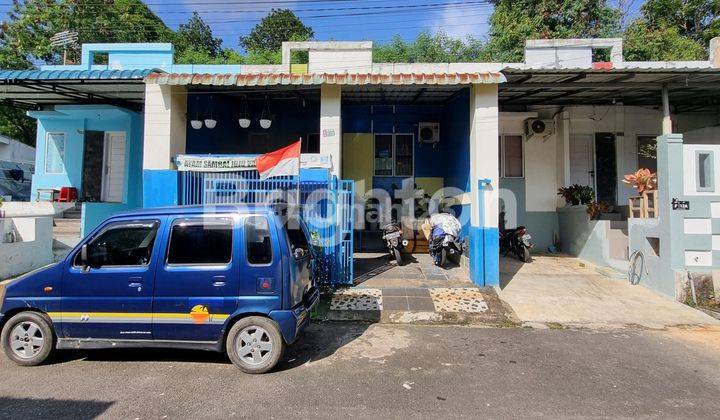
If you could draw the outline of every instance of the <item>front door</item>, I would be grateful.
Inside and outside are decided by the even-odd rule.
[[[104,170],[102,180],[102,199],[106,202],[123,202],[125,184],[126,140],[124,132],[105,132],[104,163]]]
[[[79,250],[68,261],[63,278],[62,290],[61,335],[67,338],[132,339],[152,339],[151,325],[155,262],[159,259],[155,242],[161,222],[161,218],[142,218],[125,221],[111,222],[86,241],[88,260],[88,267],[82,267]]]
[[[187,217],[176,217],[169,220],[170,231],[168,243],[163,244],[162,255],[163,257],[158,266],[154,306],[153,335],[156,340],[189,341],[218,341],[223,326],[229,315],[233,314],[237,306],[239,287],[238,248],[234,230],[237,221],[235,216],[202,216],[195,215]]]
[[[570,164],[570,185],[578,184],[585,186],[590,186],[595,188],[594,170],[593,136],[590,134],[579,134],[575,135],[571,135],[569,140]]]
[[[617,163],[616,152],[615,135],[612,133],[595,133],[595,152],[596,174],[596,197],[598,202],[605,202],[611,205],[617,205],[617,172],[616,161]]]
[[[84,200],[92,202],[97,202],[102,200],[102,183],[98,182],[103,178],[104,168],[104,160],[105,132],[99,131],[86,130],[84,135],[83,156],[82,187],[82,193]]]

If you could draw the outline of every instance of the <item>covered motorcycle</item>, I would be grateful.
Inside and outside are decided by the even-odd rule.
[[[429,252],[433,259],[434,265],[444,267],[448,259],[455,264],[459,264],[463,248],[462,242],[459,239],[461,224],[453,215],[446,213],[438,213],[431,216],[429,220],[431,231],[429,239]]]

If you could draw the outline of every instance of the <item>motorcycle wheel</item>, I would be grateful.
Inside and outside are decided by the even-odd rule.
[[[519,250],[518,251],[518,256],[520,260],[526,263],[531,263],[532,261],[532,257],[530,253],[530,249],[527,247],[523,245],[521,245]]]
[[[440,267],[444,267],[446,265],[447,257],[447,251],[444,247],[440,252],[439,261],[439,265]]]
[[[402,258],[400,250],[398,248],[394,248],[392,249],[393,255],[399,267],[400,266],[402,265]]]

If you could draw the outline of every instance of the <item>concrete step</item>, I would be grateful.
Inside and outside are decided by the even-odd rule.
[[[81,219],[54,219],[53,236],[73,236],[80,237],[81,227]]]

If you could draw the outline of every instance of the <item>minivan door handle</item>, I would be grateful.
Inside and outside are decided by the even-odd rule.
[[[131,277],[129,278],[128,279],[128,287],[130,288],[139,289],[141,288],[143,283],[142,281],[142,277]]]
[[[226,280],[225,276],[214,276],[212,279],[212,285],[215,287],[222,287],[226,285]]]

